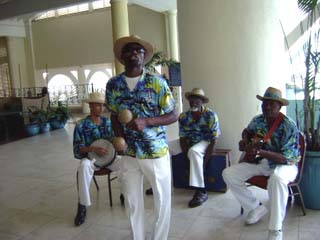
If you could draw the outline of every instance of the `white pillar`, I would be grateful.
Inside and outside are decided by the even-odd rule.
[[[128,15],[127,0],[110,0],[111,8],[112,23],[113,35],[113,40],[114,42],[119,38],[126,36],[129,36],[129,24]],[[122,65],[119,61],[115,60],[115,64],[116,74],[117,74],[121,73],[124,69]]]
[[[170,10],[165,12],[167,29],[167,43],[169,55],[169,57],[174,59],[177,61],[179,61],[180,57],[179,56],[179,49],[178,38],[177,19],[177,10]]]

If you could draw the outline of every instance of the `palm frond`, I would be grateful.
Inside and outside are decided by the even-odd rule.
[[[310,13],[312,11],[316,8],[318,1],[319,0],[297,0],[299,9],[306,13]]]
[[[156,71],[155,67],[159,65],[163,66],[167,66],[168,67],[178,62],[171,58],[169,60],[164,53],[160,51],[157,52],[155,52],[153,56],[149,62],[145,65],[146,70],[151,73],[156,73]]]

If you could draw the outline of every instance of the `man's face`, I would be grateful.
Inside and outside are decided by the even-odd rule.
[[[280,102],[272,100],[263,100],[262,105],[262,109],[263,115],[267,118],[276,118],[278,115],[280,111],[281,107],[282,106]]]
[[[123,47],[122,50],[121,57],[124,62],[124,65],[127,66],[133,66],[131,67],[141,66],[143,65],[145,56],[145,52],[146,52],[142,45],[141,45],[137,43],[129,43]]]
[[[190,107],[191,110],[198,111],[200,110],[202,105],[203,105],[203,100],[202,98],[197,96],[192,96],[191,94],[188,99]]]
[[[95,116],[101,116],[102,112],[103,114],[104,109],[104,105],[101,103],[90,103],[89,105],[90,109],[90,113],[94,115]]]

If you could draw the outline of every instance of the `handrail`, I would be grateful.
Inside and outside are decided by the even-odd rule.
[[[71,106],[81,105],[83,100],[87,98],[88,94],[94,91],[99,92],[105,93],[105,89],[99,88],[93,84],[78,84],[76,85],[64,85],[57,88],[48,88],[50,103],[51,106],[56,106],[59,101]],[[33,87],[31,88],[18,88],[4,89],[0,89],[0,98],[13,98],[11,97],[20,98],[26,98],[37,97],[42,96],[42,91],[43,87]]]

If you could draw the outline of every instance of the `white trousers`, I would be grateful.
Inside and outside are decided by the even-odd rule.
[[[169,153],[166,156],[155,159],[139,159],[127,156],[122,156],[121,163],[121,171],[120,171],[122,183],[122,193],[124,194],[126,211],[130,221],[131,229],[134,240],[145,240],[144,219],[144,204],[143,181],[143,177],[145,176],[151,185],[153,190],[154,204],[154,212],[155,216],[151,238],[153,240],[166,240],[169,232],[171,212],[171,171]]]
[[[267,187],[270,205],[270,209],[269,230],[281,230],[283,221],[285,217],[287,201],[288,199],[288,183],[294,180],[297,174],[298,170],[295,165],[279,165],[274,169],[270,168],[266,159],[264,159],[258,164],[240,163],[227,168],[223,172],[223,176],[224,180],[236,198],[237,198],[244,210],[249,211],[255,209],[260,203],[253,194],[246,186],[245,181],[254,176],[259,175],[270,176]]]
[[[78,168],[78,193],[79,203],[82,205],[86,206],[90,206],[91,204],[90,191],[90,187],[91,181],[93,177],[94,171],[98,169],[93,163],[95,162],[87,158],[84,158],[80,160],[80,164]],[[119,171],[120,167],[120,162],[119,157],[116,157],[116,158],[113,163],[109,166],[107,167],[111,170],[116,172]]]
[[[200,142],[194,145],[189,149],[187,154],[190,161],[190,166],[189,185],[192,186],[202,188],[206,187],[205,186],[204,182],[203,165],[203,160],[205,153],[206,150],[209,144],[209,142],[205,141],[200,141]],[[169,150],[171,155],[175,155],[181,153],[182,151],[180,144],[180,140],[178,139],[173,141],[169,142]]]

